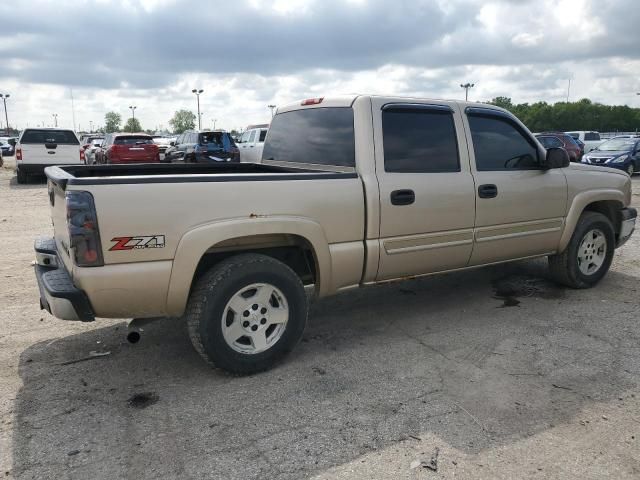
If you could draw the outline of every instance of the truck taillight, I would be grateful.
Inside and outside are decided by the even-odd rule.
[[[104,265],[102,254],[102,250],[94,202],[91,193],[84,191],[68,191],[65,196],[66,202],[66,209],[70,248],[76,265],[83,267],[101,266]]]
[[[323,101],[324,97],[320,97],[316,98],[312,98],[302,101],[301,105],[304,106],[320,104]]]
[[[17,148],[15,152],[16,158],[16,160],[18,160],[22,161],[22,152],[21,148]]]
[[[80,161],[84,162],[85,160],[85,153],[84,148],[86,147],[84,147],[80,149]]]

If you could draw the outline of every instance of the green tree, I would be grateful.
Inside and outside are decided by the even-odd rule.
[[[124,127],[124,131],[132,133],[136,132],[140,132],[142,129],[141,125],[138,119],[136,119],[132,117],[130,117],[127,121]]]
[[[122,120],[120,114],[115,112],[111,111],[105,114],[105,126],[104,128],[106,133],[111,133],[116,132],[120,130],[120,125]]]
[[[500,96],[491,100],[489,103],[494,105],[505,109],[510,110],[514,107],[513,106],[511,98],[502,96]]]
[[[193,112],[186,110],[182,109],[175,112],[174,116],[169,122],[173,129],[174,133],[180,134],[187,130],[194,129],[195,127],[196,116]]]

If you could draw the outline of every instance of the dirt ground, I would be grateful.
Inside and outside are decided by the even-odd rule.
[[[11,169],[0,169],[0,385],[0,478],[41,479],[206,479],[377,479],[496,478],[640,479],[640,234],[617,252],[610,274],[594,290],[574,291],[555,286],[546,279],[545,261],[538,260],[363,289],[315,303],[303,342],[282,365],[264,374],[235,379],[209,369],[192,349],[183,324],[167,319],[148,326],[137,344],[126,342],[126,320],[102,320],[86,324],[56,320],[38,307],[38,293],[32,269],[34,236],[51,234],[45,183],[18,186]],[[110,352],[106,356],[90,357],[90,352]],[[635,191],[640,192],[640,177],[634,178]]]

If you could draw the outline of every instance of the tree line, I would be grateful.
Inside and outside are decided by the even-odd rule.
[[[121,131],[134,133],[135,132],[142,132],[143,130],[139,120],[132,117],[128,118],[124,126],[122,126],[122,116],[116,112],[110,111],[105,114],[105,126],[97,130],[103,133],[112,133]],[[174,133],[179,134],[195,128],[196,115],[190,111],[182,109],[177,111],[169,122],[173,129]],[[153,133],[153,130],[147,130],[147,133]]]
[[[552,131],[594,130],[601,132],[636,132],[640,127],[640,108],[634,108],[624,105],[606,105],[599,103],[595,103],[588,99],[582,99],[576,102],[559,102],[552,104],[544,102],[513,104],[511,98],[505,97],[496,97],[487,103],[507,109],[515,115],[533,132]]]

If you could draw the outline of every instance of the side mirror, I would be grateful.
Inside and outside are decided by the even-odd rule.
[[[568,167],[570,163],[569,156],[564,148],[557,148],[553,147],[548,149],[547,148],[546,158],[543,166],[547,169],[564,168]]]

